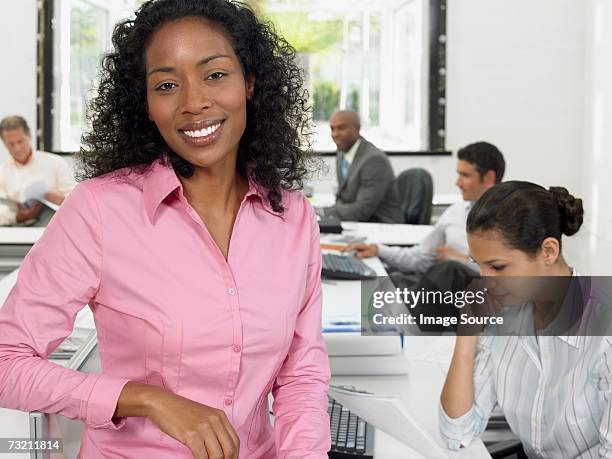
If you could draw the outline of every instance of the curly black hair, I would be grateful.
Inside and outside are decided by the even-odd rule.
[[[277,34],[271,24],[259,20],[249,6],[232,0],[150,0],[139,8],[134,19],[126,19],[116,25],[112,37],[113,51],[103,56],[97,95],[91,103],[87,114],[92,129],[83,136],[81,149],[77,156],[79,168],[78,178],[82,180],[125,168],[145,168],[159,158],[169,161],[177,174],[187,178],[193,174],[194,166],[172,151],[163,139],[156,126],[148,117],[144,52],[147,38],[164,23],[186,17],[200,17],[222,26],[231,38],[234,50],[241,64],[245,77],[255,77],[254,97],[247,101],[247,124],[240,142],[237,164],[237,170],[267,190],[271,207],[278,212],[283,212],[281,189],[300,189],[310,170],[307,163],[312,159],[308,96],[303,86],[303,72],[295,62],[296,50],[282,37]]]

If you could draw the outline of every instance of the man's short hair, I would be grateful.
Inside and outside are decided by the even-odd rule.
[[[2,136],[5,130],[9,130],[21,128],[29,136],[31,136],[31,132],[27,122],[23,117],[16,115],[12,116],[8,116],[4,118],[0,121],[0,137]]]
[[[474,166],[481,178],[491,169],[496,175],[496,183],[501,183],[505,170],[505,161],[503,156],[499,149],[490,143],[484,142],[476,142],[460,149],[457,154],[458,159],[468,162]]]

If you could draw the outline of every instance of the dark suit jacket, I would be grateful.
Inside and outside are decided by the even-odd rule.
[[[340,173],[341,152],[336,155],[336,168],[338,183],[338,190],[335,206],[326,209],[326,214],[331,214],[344,221],[367,221],[391,223],[401,223],[402,219],[398,194],[394,181],[395,177],[389,160],[385,154],[365,139],[361,137],[361,143],[349,168],[346,180],[342,180]]]

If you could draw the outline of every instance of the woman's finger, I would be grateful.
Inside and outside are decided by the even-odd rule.
[[[207,423],[202,427],[201,431],[205,446],[207,454],[207,459],[218,459],[225,458],[224,452],[222,447],[217,436],[217,433],[211,424]]]
[[[221,419],[225,427],[227,432],[230,437],[232,442],[235,447],[236,451],[236,457],[238,457],[239,448],[240,446],[240,442],[239,438],[230,422],[229,421],[226,416],[222,416]]]

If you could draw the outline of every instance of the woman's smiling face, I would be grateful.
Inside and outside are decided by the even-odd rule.
[[[156,125],[166,143],[177,154],[196,167],[207,168],[223,164],[235,164],[240,140],[246,127],[246,102],[253,96],[254,82],[245,78],[240,62],[234,51],[229,36],[220,26],[198,17],[185,17],[162,25],[148,39],[145,49],[145,64],[147,84],[147,105],[149,117]]]

